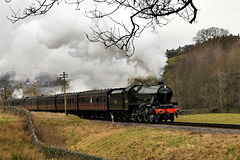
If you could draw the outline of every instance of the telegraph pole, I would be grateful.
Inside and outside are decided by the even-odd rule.
[[[63,78],[63,84],[64,94],[64,98],[65,112],[66,116],[68,116],[67,107],[66,94],[66,83],[65,79],[68,78],[68,74],[64,74],[66,73],[64,71],[63,74],[60,74],[61,77],[59,78]]]

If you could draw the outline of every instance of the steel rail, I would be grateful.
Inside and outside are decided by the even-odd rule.
[[[154,122],[150,123],[151,122],[136,122],[130,121],[126,122],[126,121],[115,120],[116,124],[124,123],[124,125],[130,124],[128,125],[130,126],[134,126],[138,124],[139,124],[139,127],[142,124],[146,126],[149,124],[150,125],[165,125],[180,126],[184,126],[204,128],[210,128],[227,129],[233,129],[240,130],[240,125],[232,124],[224,124],[208,123],[202,123],[186,122],[157,122],[159,123]],[[111,121],[100,119],[96,120],[92,119],[87,119],[90,120],[106,122],[110,122]]]
[[[163,122],[159,124],[173,125],[184,126],[202,127],[206,127],[215,128],[232,129],[240,129],[240,125],[232,124],[224,124],[208,123],[200,123],[184,122],[179,122],[167,123],[169,122],[165,123]]]

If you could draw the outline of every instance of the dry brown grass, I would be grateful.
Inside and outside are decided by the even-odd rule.
[[[44,155],[40,153],[37,147],[32,144],[31,140],[31,136],[29,136],[25,130],[26,126],[26,123],[25,123],[23,118],[13,115],[7,114],[0,112],[0,159],[8,160],[15,159],[13,160],[22,159],[44,159]]]
[[[91,121],[81,119],[75,116],[70,116],[66,117],[64,114],[42,113],[33,113],[36,119],[38,119],[37,125],[43,128],[47,127],[48,130],[56,130],[54,131],[48,131],[50,134],[44,135],[47,130],[39,129],[43,131],[42,135],[45,141],[50,144],[52,140],[50,139],[60,140],[56,143],[61,143],[70,150],[82,152],[89,154],[103,157],[109,159],[157,159],[155,160],[162,159],[190,159],[233,159],[240,160],[240,135],[221,134],[193,131],[188,131],[164,129],[160,129],[145,127],[131,127],[117,126],[113,127],[109,124],[94,123]]]

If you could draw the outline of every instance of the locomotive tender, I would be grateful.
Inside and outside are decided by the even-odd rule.
[[[113,114],[116,119],[129,120],[143,122],[141,121],[150,122],[160,122],[163,120],[168,121],[166,120],[174,121],[174,114],[177,116],[180,110],[178,106],[177,102],[171,102],[172,97],[173,93],[171,89],[164,85],[157,85],[145,84],[143,85],[133,85],[126,88],[120,88],[101,90],[96,90],[81,92],[73,93],[69,93],[66,95],[67,105],[67,111],[72,114],[75,114],[81,117],[86,118],[99,118],[110,119],[110,115]],[[59,95],[46,96],[34,97],[30,97],[19,99],[13,99],[9,101],[8,105],[12,106],[23,107],[29,110],[34,111],[42,111],[63,112],[65,111],[64,104],[64,98],[63,93]]]

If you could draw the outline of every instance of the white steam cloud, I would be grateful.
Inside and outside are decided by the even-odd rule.
[[[55,7],[52,11],[45,15],[27,19],[16,24],[12,24],[6,20],[2,21],[1,26],[6,30],[0,32],[0,38],[1,42],[0,47],[0,75],[10,71],[15,71],[17,80],[28,79],[32,80],[40,73],[46,72],[58,75],[64,71],[68,74],[71,81],[70,91],[77,91],[95,88],[100,88],[123,87],[127,85],[127,79],[140,76],[144,77],[149,76],[154,76],[158,78],[161,76],[161,70],[165,65],[167,59],[161,49],[160,38],[159,34],[146,31],[142,34],[141,38],[136,39],[135,45],[136,47],[136,53],[130,58],[128,58],[118,50],[114,48],[105,49],[102,44],[89,42],[86,38],[84,32],[91,33],[90,27],[94,25],[93,20],[96,24],[96,20],[85,18],[79,11],[75,11],[74,8],[68,5],[60,5]],[[6,12],[1,13],[1,19],[5,18]]]
[[[23,89],[16,89],[13,91],[12,98],[22,98],[23,94]]]

